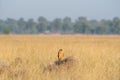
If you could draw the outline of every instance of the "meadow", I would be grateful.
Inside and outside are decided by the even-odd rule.
[[[0,80],[120,80],[120,36],[116,36],[110,35],[109,36],[103,35],[95,35],[48,35],[0,35]],[[44,73],[43,72],[44,69],[47,65],[55,63],[53,62],[57,60],[57,55],[58,51],[61,47],[62,48],[64,52],[64,58],[71,56],[74,58],[76,64],[75,65],[71,65],[70,69],[65,68],[59,69],[59,67],[57,71],[48,72]],[[67,66],[62,66],[65,67]]]

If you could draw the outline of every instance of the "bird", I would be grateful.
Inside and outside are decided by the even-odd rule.
[[[64,49],[59,49],[58,54],[58,60],[60,63],[64,55],[63,50]]]

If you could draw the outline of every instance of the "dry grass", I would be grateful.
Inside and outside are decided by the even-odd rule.
[[[41,35],[23,35],[18,35],[20,36],[15,35],[11,35],[7,36],[1,35],[0,38],[0,80],[120,80],[120,36],[91,36],[73,35],[75,36],[68,35],[64,36],[56,35],[47,35],[49,36]],[[76,64],[71,67],[71,69],[66,68],[66,65],[62,65],[63,68],[61,68],[57,67],[57,71],[55,70],[51,72],[43,73],[44,68],[48,65],[52,65],[57,59],[57,51],[61,48],[64,50],[65,56],[64,58],[69,56],[73,56],[75,60]]]

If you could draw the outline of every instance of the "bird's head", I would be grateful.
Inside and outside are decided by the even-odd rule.
[[[63,51],[63,49],[59,49],[59,51]]]

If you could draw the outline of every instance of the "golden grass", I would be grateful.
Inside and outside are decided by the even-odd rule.
[[[120,36],[91,36],[73,35],[75,36],[67,35],[62,36],[58,35],[10,35],[6,36],[1,34],[0,39],[0,80],[120,80]],[[65,57],[72,56],[73,56],[77,63],[73,68],[69,70],[65,70],[65,69],[48,73],[43,73],[43,68],[49,64],[53,64],[57,59],[57,53],[60,48],[64,50]]]

